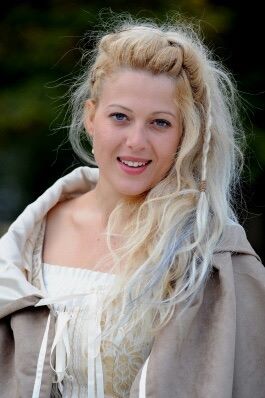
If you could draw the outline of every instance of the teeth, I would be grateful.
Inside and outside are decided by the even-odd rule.
[[[142,163],[144,162],[137,162],[129,161],[121,160],[121,162],[131,167],[139,167],[147,164],[149,162]]]

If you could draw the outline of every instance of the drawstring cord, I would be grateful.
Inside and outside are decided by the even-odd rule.
[[[69,363],[70,355],[70,346],[69,342],[68,329],[67,325],[71,317],[67,312],[59,311],[56,326],[56,330],[54,339],[51,350],[50,359],[50,365],[54,372],[56,373],[57,377],[56,383],[58,383],[58,386],[61,393],[63,392],[63,387],[62,382],[66,373],[66,370]],[[56,350],[56,357],[55,368],[53,367],[52,362],[52,355],[55,348]]]
[[[88,305],[87,310],[89,319],[94,319],[96,322],[88,322],[88,329],[87,348],[88,356],[87,364],[88,366],[87,378],[88,388],[88,398],[104,398],[104,385],[102,364],[100,352],[101,342],[101,328],[100,323],[101,319],[102,307],[97,293],[92,292],[90,293],[69,295],[58,297],[41,299],[35,306],[40,306],[54,304],[64,301],[89,295]],[[63,380],[67,374],[67,370],[70,358],[70,349],[68,329],[69,322],[72,316],[65,311],[57,311],[56,329],[54,338],[51,349],[50,360],[51,367],[56,374],[58,386],[61,393],[63,393]],[[44,361],[47,349],[48,336],[50,325],[50,316],[49,314],[42,342],[38,360],[35,380],[32,398],[39,398],[40,394],[41,381],[43,372]],[[52,364],[52,355],[55,349],[56,354],[55,369]]]

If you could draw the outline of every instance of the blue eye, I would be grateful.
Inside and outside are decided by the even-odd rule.
[[[118,121],[123,121],[124,119],[122,118],[127,117],[125,114],[116,112],[117,113],[114,113],[110,114],[111,119],[112,118],[114,117],[114,119]]]
[[[171,125],[171,123],[166,120],[162,119],[157,119],[154,121],[159,123],[157,123],[158,127],[170,127]]]

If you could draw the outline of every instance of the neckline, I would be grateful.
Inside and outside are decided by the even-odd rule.
[[[44,266],[48,266],[50,268],[58,269],[62,270],[69,270],[77,272],[89,273],[93,273],[98,274],[107,275],[111,277],[115,277],[116,275],[112,273],[100,271],[97,271],[85,268],[73,266],[67,266],[55,264],[51,264],[46,262],[42,262],[42,263]],[[67,272],[69,271],[65,271]]]

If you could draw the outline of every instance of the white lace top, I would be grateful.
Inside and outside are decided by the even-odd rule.
[[[97,396],[104,397],[104,389],[103,372],[100,351],[100,339],[96,340],[97,332],[100,333],[101,303],[106,286],[111,284],[115,275],[77,268],[57,266],[43,263],[43,275],[45,287],[50,298],[65,297],[69,297],[64,300],[53,304],[57,319],[55,341],[57,340],[57,344],[54,348],[56,360],[55,369],[59,389],[63,398],[78,397],[91,397],[97,391]],[[74,296],[74,295],[86,294],[83,296]]]
[[[42,250],[45,227],[45,219],[39,234],[33,254],[33,261],[34,273],[32,283],[46,290],[46,296],[56,314],[56,331],[52,347],[51,364],[54,368],[54,381],[58,381],[52,391],[59,390],[63,398],[129,398],[131,386],[138,372],[150,353],[153,340],[143,341],[140,347],[135,348],[132,335],[123,336],[120,330],[115,341],[104,341],[103,345],[99,336],[102,325],[101,306],[103,298],[114,281],[116,275],[79,268],[47,264],[42,262]],[[53,392],[52,397],[57,396]]]

